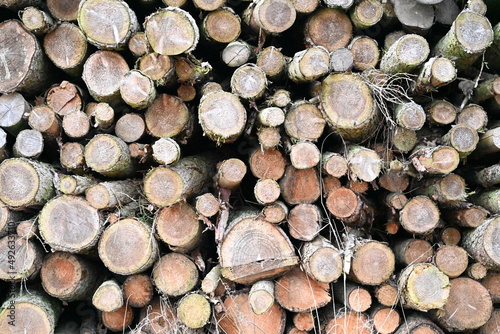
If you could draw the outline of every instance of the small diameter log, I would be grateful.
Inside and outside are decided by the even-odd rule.
[[[354,56],[350,49],[345,48],[341,48],[331,52],[330,57],[330,65],[331,71],[336,72],[344,72],[350,70],[354,65]],[[368,55],[369,58],[372,55]],[[357,54],[360,56],[362,54]]]
[[[244,99],[250,99],[252,100],[260,98],[264,93],[266,89],[268,84],[265,72],[261,68],[254,64],[249,63],[241,66],[235,70],[231,78],[231,87],[232,93]]]
[[[253,284],[249,292],[249,301],[250,307],[255,314],[260,315],[268,311],[272,307],[275,302],[274,289],[275,291],[274,281],[262,280],[257,282]]]
[[[321,164],[321,168],[324,173],[329,175],[335,177],[339,178],[346,174],[348,169],[348,163],[346,159],[341,155],[337,153],[326,152],[322,154]]]
[[[247,172],[247,168],[244,162],[239,159],[235,158],[231,158],[218,163],[217,166],[217,173],[215,177],[215,181],[218,186],[222,188],[232,190],[238,187],[242,181]],[[259,174],[259,176],[254,174],[257,178],[261,177]],[[284,164],[284,159],[282,156],[283,162]]]
[[[384,174],[380,176],[378,182],[381,187],[391,192],[404,192],[409,185],[409,178],[407,174],[402,170],[401,166],[391,166],[390,170]],[[395,161],[395,165],[400,164],[400,161]]]
[[[472,177],[473,184],[477,184],[485,188],[489,188],[495,185],[500,184],[500,164],[497,164],[475,171]]]
[[[139,194],[139,190],[137,184],[131,181],[127,180],[125,181],[115,181],[103,182],[90,186],[86,191],[86,200],[94,207],[101,210],[108,210],[116,208],[118,206],[123,206],[136,199]]]
[[[286,161],[282,153],[278,150],[260,150],[258,149],[253,151],[250,155],[249,162],[250,169],[253,175],[257,178],[278,180],[284,175],[286,166]]]
[[[92,138],[85,147],[85,160],[88,166],[93,170],[98,173],[108,177],[122,177],[131,175],[134,171],[134,167],[131,160],[130,152],[126,143],[118,137],[106,134],[99,134]]]
[[[486,267],[482,264],[478,262],[475,262],[468,266],[467,270],[466,271],[467,276],[477,281],[479,281],[486,277],[488,271]],[[491,297],[494,299],[494,296]]]
[[[417,147],[410,157],[413,165],[418,172],[432,174],[447,174],[454,171],[457,167],[460,161],[459,154],[454,148],[446,146],[437,146],[435,147]]]
[[[354,38],[349,45],[349,50],[351,51],[353,58],[352,66],[359,71],[363,71],[367,69],[374,68],[378,63],[380,56],[380,52],[376,40],[366,36],[359,36]],[[364,3],[375,3],[376,1],[372,0],[364,1]]]
[[[39,232],[38,229],[38,225],[36,221],[32,220],[30,220],[20,221],[16,228],[16,233],[22,238],[28,239],[32,239],[36,237],[38,237]]]
[[[280,187],[278,183],[274,180],[270,179],[261,179],[257,181],[257,182],[254,188],[254,196],[258,203],[263,205],[273,203],[279,198],[280,194]]]
[[[130,143],[136,142],[142,138],[146,131],[146,124],[142,116],[138,114],[134,113],[127,113],[118,119],[115,126],[115,134],[125,142]]]
[[[397,286],[393,283],[388,282],[384,282],[379,285],[375,288],[374,296],[380,304],[384,306],[393,308],[397,304],[399,300],[399,292]]]
[[[500,230],[500,218],[495,217],[485,220],[480,226],[469,232],[464,234],[462,242],[462,245],[473,258],[484,265],[489,269],[498,269],[500,266],[500,250],[496,245],[497,236]]]
[[[11,333],[15,324],[15,330],[21,333],[54,333],[57,321],[62,311],[60,304],[57,300],[43,293],[30,288],[29,292],[20,293],[15,293],[5,300],[0,309],[0,331],[3,333]]]
[[[76,21],[78,16],[78,8],[81,1],[79,0],[69,0],[62,3],[56,0],[47,0],[47,6],[52,16],[57,19],[63,21]]]
[[[488,116],[484,108],[478,105],[474,104],[470,104],[463,108],[457,116],[456,123],[459,124],[463,124],[467,125],[471,127],[475,130],[480,132],[484,132],[486,130],[488,121]]]
[[[13,135],[17,135],[25,126],[25,115],[29,115],[31,108],[29,104],[21,94],[17,93],[9,93],[11,94],[0,95],[0,126],[6,131]]]
[[[168,206],[185,199],[201,193],[208,186],[211,181],[212,170],[214,169],[214,161],[207,155],[191,156],[180,159],[179,162],[172,167],[158,167],[154,168],[145,175],[143,183],[144,188],[144,192],[149,201],[158,206]],[[167,187],[163,186],[166,184],[170,185]]]
[[[152,50],[150,46],[145,33],[143,32],[137,32],[133,34],[132,34],[128,42],[127,47],[134,57],[138,58],[143,56],[151,52],[152,52]]]
[[[384,39],[384,49],[387,50],[400,38],[405,35],[406,35],[406,32],[402,30],[396,30],[398,31],[394,31],[387,34]]]
[[[367,84],[357,75],[345,73],[339,74],[331,74],[322,82],[321,101],[321,107],[327,121],[334,129],[338,133],[347,140],[358,141],[362,141],[372,135],[377,125],[377,121],[379,114],[374,103],[371,91]]]
[[[156,162],[163,165],[168,165],[175,164],[180,158],[181,154],[181,150],[179,145],[176,141],[171,138],[160,138],[154,142],[154,143],[151,147],[153,152],[152,155]]]
[[[156,91],[154,81],[148,76],[137,70],[132,70],[126,73],[120,86],[120,94],[123,101],[133,108],[138,109],[143,109],[148,107],[152,104],[156,97]]]
[[[0,162],[8,158],[9,156],[9,151],[7,145],[7,134],[4,130],[0,128]]]
[[[260,332],[271,334],[280,334],[284,332],[286,322],[285,320],[286,316],[285,311],[280,308],[275,302],[268,311],[262,314],[258,315],[253,312],[250,306],[248,293],[239,292],[234,295],[226,297],[223,305],[226,312],[216,314],[217,323],[224,332],[228,334],[250,334]]]
[[[199,30],[193,17],[187,12],[179,8],[173,7],[167,7],[159,10],[146,18],[144,25],[146,36],[153,50],[162,55],[178,55],[182,53],[188,53],[192,51],[196,48],[199,38]],[[167,30],[171,32],[167,35],[161,33]]]
[[[395,210],[400,210],[405,206],[408,201],[408,199],[405,194],[401,193],[389,193],[384,199],[385,204],[392,208],[397,209]]]
[[[450,221],[460,226],[472,228],[477,227],[482,224],[487,217],[488,213],[484,208],[470,204],[467,204],[465,207],[452,209],[447,209],[443,210],[443,216],[446,221]]]
[[[463,201],[467,198],[466,189],[466,184],[463,178],[455,174],[449,174],[441,178],[430,178],[422,182],[416,190],[415,194],[424,195],[441,204],[452,206],[458,202]]]
[[[394,1],[393,0],[394,10],[398,20],[402,23],[404,28],[415,33],[425,34],[432,26],[434,22],[434,11],[433,7],[426,4],[423,4],[418,1],[406,0],[398,0]]]
[[[368,334],[372,333],[372,325],[367,315],[363,313],[359,313],[348,311],[342,311],[333,318],[325,320],[324,329],[325,333],[334,334],[354,333],[359,334]]]
[[[394,117],[398,125],[404,128],[415,131],[420,130],[425,123],[426,119],[426,115],[423,108],[419,105],[413,102],[409,102],[396,105],[394,112]]]
[[[184,255],[176,253],[168,253],[160,258],[156,263],[153,269],[152,276],[154,284],[159,291],[169,297],[174,297],[181,296],[192,290],[198,282],[198,269],[191,259]]]
[[[266,74],[266,76],[272,80],[279,80],[284,72],[287,66],[287,61],[285,57],[280,50],[273,46],[270,46],[263,49],[257,54],[256,65],[262,68]]]
[[[174,137],[182,134],[188,127],[192,117],[185,103],[178,97],[165,94],[160,94],[153,103],[147,110],[145,114],[145,120],[148,132],[155,137],[161,138],[164,137]]]
[[[322,213],[318,206],[311,204],[299,204],[291,209],[287,219],[290,236],[297,240],[310,241],[314,239],[319,233],[321,229]]]
[[[381,60],[380,67],[381,70],[388,74],[405,73],[411,72],[426,60],[430,52],[428,41],[421,36],[413,34],[407,34],[398,39],[383,56]]]
[[[414,264],[405,268],[400,274],[398,282],[399,291],[401,292],[401,300],[404,307],[422,311],[427,311],[431,309],[442,308],[447,302],[450,292],[450,282],[448,277],[435,266],[431,264]]]
[[[218,265],[214,266],[210,271],[204,278],[201,283],[201,290],[207,294],[211,294],[214,293],[218,286],[221,279],[221,267],[219,263]]]
[[[121,287],[115,279],[103,282],[95,291],[92,297],[92,303],[94,307],[101,311],[106,312],[110,312],[115,311],[121,308],[124,304],[123,296],[123,292]]]
[[[272,278],[277,276],[287,271],[298,263],[292,245],[284,232],[277,226],[262,219],[257,216],[258,212],[248,211],[240,211],[238,216],[231,218],[223,240],[218,249],[222,275],[233,282],[244,284],[252,284],[260,280]]]
[[[101,316],[102,316],[102,324],[107,328],[112,331],[119,332],[123,331],[132,323],[133,319],[133,311],[128,305],[124,304],[121,308],[111,312],[103,312]]]
[[[390,248],[381,242],[375,241],[368,241],[368,242],[358,245],[354,251],[354,255],[352,261],[350,275],[356,282],[366,285],[377,285],[385,281],[393,274],[395,266],[395,259],[394,254]]]
[[[223,49],[222,53],[221,58],[226,65],[230,67],[239,67],[247,63],[254,54],[253,47],[247,43],[241,40],[237,40],[230,43]]]
[[[284,203],[283,202],[278,200],[273,203],[270,204],[265,206],[264,207],[261,212],[263,219],[269,222],[274,223],[280,223],[284,221],[288,215],[288,206]]]
[[[376,0],[361,0],[363,1],[357,2],[355,6],[351,8],[350,12],[350,16],[351,20],[356,28],[361,29],[366,29],[373,26],[379,22],[382,18],[384,12],[382,3]]]
[[[206,297],[198,293],[193,293],[185,295],[178,303],[177,308],[177,315],[180,321],[190,329],[197,329],[203,327],[210,322],[211,314],[211,306],[209,302]]]
[[[43,53],[42,48],[35,36],[24,27],[20,21],[16,20],[8,20],[0,23],[0,35],[5,36],[0,42],[1,57],[3,65],[0,74],[0,93],[4,94],[15,91],[30,93],[39,92],[46,87],[47,80],[51,77],[49,63]]]
[[[381,169],[381,163],[382,161],[380,157],[375,151],[359,146],[352,146],[348,148],[347,159],[351,176],[355,178],[366,182],[370,182],[374,180],[379,176]]]
[[[481,135],[477,147],[477,157],[481,157],[487,154],[495,153],[500,151],[500,127],[496,127],[487,131]]]
[[[0,239],[0,253],[3,259],[0,265],[0,279],[14,283],[15,282],[25,281],[35,278],[38,274],[41,267],[44,254],[43,249],[38,243],[33,240],[29,240],[21,237],[16,234],[10,234]],[[16,233],[15,229],[9,232]]]
[[[274,34],[279,34],[289,29],[295,21],[296,17],[296,11],[292,1],[286,0],[261,0],[256,2],[253,8],[248,9],[250,18],[253,22],[249,25],[255,30],[258,30],[262,29],[265,33]]]
[[[173,80],[175,75],[174,66],[174,61],[171,57],[158,54],[159,53],[148,53],[142,57],[137,60],[136,64],[136,68],[144,74],[150,77],[154,81],[156,86],[164,86],[170,84]]]
[[[475,204],[477,204],[483,207],[487,210],[494,214],[500,214],[500,199],[499,195],[500,193],[500,189],[494,189],[488,190],[483,191],[478,194],[473,196],[470,200]]]
[[[90,130],[90,120],[86,113],[77,109],[66,114],[63,118],[62,123],[62,127],[65,133],[69,138],[74,139],[80,139],[88,135]]]
[[[86,38],[84,34],[79,27],[71,23],[63,22],[58,25],[52,30],[45,35],[43,42],[44,51],[48,57],[55,65],[66,73],[72,76],[80,76],[82,73],[84,63],[89,53],[89,50]]]
[[[439,224],[440,212],[436,204],[432,200],[425,196],[417,196],[409,200],[400,213],[400,222],[402,227],[407,231],[414,234],[423,235],[431,233]]]
[[[341,281],[334,285],[333,288],[334,296],[343,303],[344,303],[346,307],[355,312],[363,312],[369,309],[372,303],[372,298],[370,292],[365,288],[357,284],[347,281],[346,281],[344,285]]]
[[[407,239],[396,242],[393,248],[394,250],[396,260],[398,264],[405,266],[421,263],[429,262],[433,258],[434,252],[432,246],[428,241],[420,239]]]
[[[41,105],[33,108],[30,113],[28,119],[28,123],[31,128],[42,133],[46,139],[54,139],[60,136],[61,130],[61,124],[60,120],[56,114],[53,109],[45,105]]]
[[[326,122],[317,106],[315,104],[305,103],[294,103],[285,116],[284,126],[286,133],[290,136],[292,140],[304,140],[315,141],[319,139],[323,133]]]
[[[373,327],[375,331],[381,334],[389,334],[394,333],[399,326],[401,322],[401,318],[397,310],[390,307],[377,307],[371,311],[370,314],[373,321]]]
[[[421,94],[437,90],[437,88],[447,85],[455,80],[457,76],[455,65],[450,59],[442,57],[432,57],[422,67],[415,83],[414,89],[416,92]]]
[[[275,149],[281,144],[281,138],[280,129],[278,128],[269,127],[265,127],[257,130],[257,134],[259,143],[262,149],[266,150]]]
[[[450,292],[448,300],[436,321],[442,328],[450,332],[457,332],[470,330],[479,328],[485,324],[491,316],[493,309],[492,300],[488,291],[480,283],[468,278],[463,277],[450,280]],[[436,315],[435,311],[431,314]]]
[[[351,20],[349,18],[342,10],[329,8],[322,8],[308,17],[304,32],[306,46],[323,46],[330,52],[346,47],[352,37],[352,31],[353,29]]]
[[[234,142],[243,132],[247,119],[247,112],[237,96],[228,92],[218,91],[203,96],[198,107],[198,115],[200,124],[205,134],[212,140],[219,144]],[[251,72],[255,67],[251,67]]]
[[[460,276],[467,269],[468,263],[468,255],[466,251],[461,247],[454,245],[444,245],[437,250],[434,259],[434,261],[439,270],[451,278],[455,278]]]
[[[35,130],[27,129],[19,132],[20,133],[16,136],[16,140],[13,146],[13,156],[18,157],[36,159],[41,155],[44,149],[44,140],[41,132]]]
[[[454,122],[457,115],[457,110],[455,106],[449,102],[444,100],[434,100],[431,104],[426,107],[427,118],[431,123],[439,125],[446,125],[450,124]]]
[[[39,217],[39,226],[40,234],[43,239],[52,249],[74,253],[86,252],[95,246],[98,240],[104,222],[97,210],[90,205],[86,200],[80,197],[67,195],[63,195],[50,200],[43,208]],[[78,224],[76,229],[75,226],[76,220]]]
[[[87,37],[88,42],[100,49],[107,49],[120,50],[124,48],[132,34],[139,30],[139,24],[136,16],[125,1],[117,0],[85,0],[79,5],[78,18],[78,24]]]
[[[300,331],[307,332],[313,330],[315,327],[315,320],[314,316],[312,312],[298,312],[300,313],[295,313],[293,316],[293,323],[297,330]]]
[[[305,50],[295,53],[291,61],[288,66],[288,77],[293,81],[297,83],[316,80],[329,72],[330,68],[330,55],[327,49],[321,46],[314,46]]]
[[[495,78],[483,81],[479,83],[478,87],[474,89],[472,100],[475,103],[479,103],[484,102],[495,97],[496,95],[500,95],[500,77],[495,77]]]
[[[324,306],[331,301],[331,297],[329,293],[329,288],[328,284],[317,282],[312,279],[303,271],[299,268],[295,267],[283,276],[278,279],[275,286],[275,298],[280,305],[287,310],[294,312],[308,312]],[[296,294],[300,290],[300,295]]]
[[[210,217],[214,216],[219,213],[221,204],[217,198],[211,193],[206,193],[201,195],[196,198],[195,203],[196,212],[205,217]]]
[[[62,81],[61,83],[52,87],[48,92],[46,96],[46,104],[54,110],[59,116],[63,116],[72,111],[77,110],[83,110],[83,101],[79,87],[67,81]]]
[[[15,211],[11,209],[4,203],[0,201],[0,237],[3,237],[9,234],[15,234],[18,224],[28,217],[25,212],[19,211]]]
[[[80,256],[74,254],[63,252],[56,252],[45,255],[42,265],[40,275],[43,288],[50,295],[66,302],[89,299],[97,288],[96,284],[99,283],[102,270],[92,262]]]
[[[274,93],[269,97],[268,101],[270,104],[280,108],[284,108],[288,106],[291,102],[290,92],[284,89],[278,89],[274,91]]]
[[[85,113],[87,114],[91,121],[93,127],[104,131],[108,133],[114,123],[115,112],[113,108],[107,103],[102,102],[100,103],[88,103],[85,109]]]
[[[177,89],[177,96],[178,96],[185,102],[193,101],[196,97],[197,92],[195,87],[189,84],[181,84]]]
[[[479,141],[479,137],[477,131],[469,125],[463,124],[456,124],[443,138],[443,143],[452,147],[458,152],[461,158],[464,158],[469,155],[475,150],[477,145]]]
[[[277,127],[283,124],[285,120],[285,112],[281,108],[275,107],[269,107],[259,110],[257,117],[258,123],[263,126],[268,127]]]
[[[461,233],[459,229],[450,226],[445,228],[441,231],[440,237],[442,242],[446,245],[458,245],[461,239]]]
[[[301,141],[291,146],[289,155],[292,166],[298,169],[305,169],[312,168],[319,164],[321,157],[321,153],[318,147],[313,143],[306,141]]]
[[[124,77],[129,71],[129,66],[121,55],[115,52],[109,51],[98,51],[89,56],[84,65],[82,77],[86,85],[91,96],[98,102],[106,102],[112,104],[117,103],[120,99],[120,86]]]
[[[392,137],[392,141],[393,149],[401,152],[405,153],[409,152],[414,149],[418,141],[416,131],[397,126],[394,130]]]
[[[180,202],[164,208],[159,211],[154,221],[159,238],[164,242],[169,245],[170,248],[177,252],[187,253],[197,247],[201,239],[203,227],[195,211],[190,205],[182,201]]]
[[[12,208],[17,209],[21,209],[39,207],[46,203],[50,199],[54,196],[53,178],[54,174],[53,168],[46,164],[22,158],[11,158],[3,161],[0,167],[0,200]]]
[[[154,289],[152,281],[149,275],[143,274],[135,274],[127,277],[123,283],[123,292],[124,298],[126,303],[132,307],[138,308],[147,306],[153,300]]]
[[[62,167],[69,171],[76,173],[81,173],[87,166],[85,160],[85,147],[81,144],[77,142],[68,142],[63,144],[60,150],[60,155],[59,159]]]
[[[229,43],[235,41],[239,36],[241,32],[241,19],[230,7],[224,7],[209,13],[204,17],[202,24],[202,33],[209,41],[213,41],[219,43]]]
[[[315,202],[320,196],[320,182],[318,174],[315,168],[305,169],[297,169],[292,166],[288,166],[285,171],[284,177],[280,181],[281,194],[285,201],[290,205],[299,204],[310,204]]]
[[[482,279],[481,283],[489,292],[491,296],[494,303],[499,303],[500,301],[500,273],[496,272],[489,271],[485,278],[483,279]]]
[[[430,334],[444,334],[443,330],[437,325],[422,315],[416,313],[405,316],[406,320],[403,322],[395,333],[396,334],[417,334],[421,333]]]
[[[474,13],[469,10],[463,10],[456,18],[449,31],[436,45],[434,49],[435,54],[454,60],[455,66],[459,72],[471,67],[485,50],[493,42],[493,32],[492,27],[487,18],[481,15]],[[473,33],[470,29],[472,25],[476,28]]]
[[[27,7],[19,12],[19,17],[23,23],[24,27],[36,35],[44,35],[53,28],[54,22],[51,16],[47,13],[35,7]]]

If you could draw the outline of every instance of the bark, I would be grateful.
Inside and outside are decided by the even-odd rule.
[[[218,265],[214,266],[204,278],[201,283],[201,290],[207,294],[211,294],[215,292],[218,286],[221,279],[221,267],[218,263]]]
[[[290,108],[285,117],[284,127],[285,131],[290,137],[293,140],[297,141],[302,140],[317,141],[323,133],[326,122],[317,106],[309,103],[295,103]]]
[[[496,237],[500,228],[500,219],[496,217],[493,217],[486,220],[480,225],[468,233],[465,233],[462,241],[462,245],[473,258],[490,269],[498,269],[500,266],[500,251],[496,246]]]
[[[160,258],[153,268],[152,277],[154,284],[159,291],[169,297],[174,297],[181,296],[192,290],[198,282],[198,269],[191,259],[184,255],[176,253],[168,253]]]
[[[134,166],[131,160],[130,152],[126,143],[118,137],[106,134],[100,134],[95,136],[89,141],[85,147],[85,161],[89,168],[102,175],[112,178],[116,178],[129,176],[134,173]]]
[[[179,319],[183,323],[189,328],[195,329],[203,327],[210,322],[211,314],[211,306],[207,298],[202,295],[198,293],[186,294],[178,303],[177,310],[177,315]]]
[[[221,43],[230,43],[236,40],[239,36],[241,32],[241,19],[231,8],[227,7],[219,8],[222,2],[226,1],[219,0],[212,3],[218,6],[214,11],[207,14],[204,18],[202,24],[202,34],[210,41]],[[208,4],[209,0],[204,2]],[[195,1],[195,7],[197,4]]]
[[[486,190],[474,195],[471,199],[472,202],[483,207],[487,210],[494,214],[500,214],[500,201],[499,197],[500,189],[493,189],[491,190]]]
[[[352,23],[348,16],[341,9],[323,8],[312,14],[307,20],[304,32],[306,46],[322,46],[330,52],[347,46],[352,37],[352,32],[353,28]]]

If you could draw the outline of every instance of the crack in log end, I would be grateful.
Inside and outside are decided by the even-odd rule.
[[[234,282],[247,285],[253,284],[257,281],[265,279],[273,279],[283,274],[291,269],[298,264],[298,257],[294,256],[280,259],[268,259],[258,260],[247,264],[228,267],[223,267],[221,270],[222,275],[228,279]]]

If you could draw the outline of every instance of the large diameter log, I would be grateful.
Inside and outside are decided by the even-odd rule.
[[[358,245],[354,251],[354,253],[351,264],[351,275],[354,280],[365,285],[378,285],[390,278],[394,271],[395,267],[395,259],[393,251],[389,247],[382,243],[377,241],[368,241],[368,242]]]
[[[346,47],[352,37],[352,23],[348,16],[340,9],[322,8],[310,16],[307,21],[304,34],[305,36],[305,44],[308,46],[323,46],[330,52]]]
[[[99,134],[92,138],[85,147],[85,161],[90,168],[96,172],[108,177],[122,177],[131,175],[134,171],[134,167],[131,160],[129,148],[125,142],[119,138],[108,134]]]
[[[421,3],[421,1],[405,0],[394,0],[392,2],[394,6],[394,11],[398,19],[403,25],[405,29],[417,33],[424,34],[431,28],[434,23],[434,11],[433,7],[426,4]]]
[[[11,281],[12,283],[32,279],[38,275],[42,264],[43,250],[37,242],[22,237],[16,234],[10,234],[0,239],[0,252],[3,260],[0,263],[0,279],[7,281]]]
[[[273,304],[268,311],[262,314],[258,315],[253,312],[250,306],[248,293],[240,292],[235,295],[229,296],[224,300],[225,313],[216,314],[216,318],[221,329],[228,334],[251,334],[261,332],[268,334],[281,334],[285,331],[286,316],[285,311],[281,309],[277,303]]]
[[[97,210],[90,205],[86,200],[80,197],[68,195],[63,195],[53,199],[46,204],[40,213],[39,220],[39,226],[40,234],[43,239],[53,250],[57,250],[75,253],[85,252],[95,246],[99,237],[103,223],[100,215]]]
[[[227,92],[219,91],[215,91],[207,94],[203,96],[198,107],[198,115],[200,124],[206,136],[217,143],[221,144],[234,142],[243,132],[247,119],[247,112],[237,96]]]
[[[124,48],[132,34],[138,31],[139,25],[135,13],[131,10],[126,2],[121,0],[84,0],[79,4],[78,19],[78,24],[87,37],[88,42],[101,49],[108,49],[119,50]]]
[[[54,333],[57,322],[62,311],[60,303],[55,299],[48,296],[44,293],[29,289],[29,292],[20,293],[16,293],[7,298],[0,309],[0,331],[3,333],[34,333],[47,334]]]
[[[462,243],[462,245],[473,258],[487,267],[491,269],[500,269],[500,249],[498,246],[498,236],[500,232],[500,218],[496,217],[493,217],[486,220],[479,226],[473,230],[465,234]]]
[[[99,240],[98,250],[100,259],[109,270],[120,275],[130,275],[142,272],[150,268],[158,257],[158,245],[156,240],[153,236],[151,228],[144,223],[136,219],[130,218],[121,220],[109,226],[102,234]]]
[[[449,278],[434,265],[433,264],[414,264],[407,267],[401,272],[398,282],[399,289],[403,306],[409,308],[421,311],[427,311],[431,309],[435,309],[442,308],[447,302],[450,292],[450,283]]]
[[[153,50],[162,55],[177,55],[183,53],[188,53],[192,51],[196,48],[199,38],[199,29],[193,17],[187,12],[179,8],[173,7],[167,7],[159,10],[146,18],[144,25],[147,38]],[[164,34],[163,31],[169,31],[169,34]]]
[[[276,277],[285,272],[297,264],[298,260],[289,239],[279,227],[258,217],[256,212],[247,211],[249,212],[239,212],[240,215],[230,220],[228,228],[218,250],[220,261],[222,275],[232,281],[243,284],[251,284],[259,280]]]
[[[178,163],[172,167],[157,167],[148,172],[144,178],[144,192],[149,201],[154,204],[160,206],[168,206],[187,198],[202,193],[205,188],[210,184],[215,162],[207,155],[193,156],[180,159]]]
[[[192,290],[198,282],[198,269],[191,259],[184,255],[176,253],[168,253],[160,258],[160,260],[156,262],[152,273],[153,281],[157,289],[164,294],[170,297],[175,297],[183,295]]]
[[[482,326],[487,322],[491,315],[493,310],[493,305],[491,297],[487,289],[483,287],[480,283],[469,278],[462,277],[450,280],[450,294],[447,302],[438,316],[436,316],[436,311],[432,311],[436,317],[436,321],[441,327],[449,332],[461,332],[476,329]]]
[[[330,125],[345,139],[360,142],[372,135],[377,126],[379,114],[373,99],[371,91],[368,86],[359,76],[353,74],[344,73],[340,74],[331,74],[322,82],[321,99],[321,105],[325,118]]]
[[[46,255],[43,261],[40,274],[42,285],[45,291],[50,295],[64,301],[68,302],[78,300],[84,300],[90,298],[94,292],[99,281],[101,270],[96,264],[81,256],[64,252],[56,252]]]
[[[16,209],[21,209],[39,207],[44,204],[55,195],[53,181],[54,175],[54,171],[49,165],[42,163],[22,158],[15,158],[4,160],[0,166],[0,200],[9,206]]]
[[[473,65],[480,56],[492,42],[494,34],[492,27],[487,18],[481,15],[474,13],[469,10],[464,10],[456,18],[448,33],[439,41],[435,47],[434,52],[437,55],[443,56],[454,60],[457,70],[462,71]]]
[[[0,64],[0,93],[7,93],[15,91],[20,91],[32,94],[32,93],[39,92],[46,86],[46,82],[50,77],[50,70],[49,63],[43,52],[40,44],[34,35],[25,28],[19,20],[8,20],[0,23],[0,34],[3,38],[0,41]]]
[[[404,73],[408,73],[412,71],[426,60],[430,52],[428,41],[421,36],[413,34],[407,34],[398,39],[389,49],[384,55],[381,60],[380,67],[381,70],[389,74]]]

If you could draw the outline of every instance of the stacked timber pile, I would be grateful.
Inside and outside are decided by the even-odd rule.
[[[413,334],[455,332],[500,333],[500,23],[500,4],[493,0],[257,0],[251,2],[216,0],[67,0],[0,0],[0,286],[1,290],[0,333],[100,333],[115,332],[141,334],[176,333],[354,333]]]

